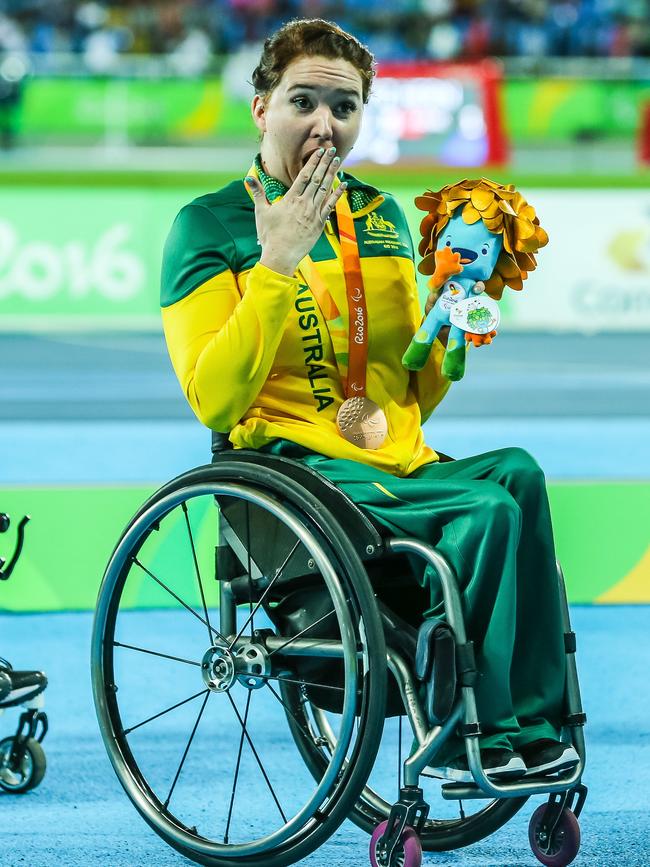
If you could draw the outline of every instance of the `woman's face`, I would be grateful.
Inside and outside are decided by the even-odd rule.
[[[362,80],[359,71],[348,60],[303,56],[289,64],[276,87],[266,99],[256,95],[252,103],[252,114],[256,125],[262,134],[261,155],[265,171],[290,186],[312,153],[319,148],[336,147],[338,156],[343,161],[352,148],[358,136],[363,111]]]

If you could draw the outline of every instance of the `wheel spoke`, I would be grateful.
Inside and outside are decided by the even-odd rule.
[[[286,825],[287,819],[283,810],[279,802],[272,785],[264,768],[258,754],[236,706],[229,691],[227,695],[235,713],[243,729],[243,732],[246,738],[268,787],[270,792],[283,820]]]
[[[273,654],[281,652],[286,647],[310,630],[335,613],[334,608],[332,610],[304,629],[302,630],[279,647],[269,652],[268,657],[272,656]]]
[[[190,613],[201,622],[225,644],[227,644],[226,640],[218,630],[210,626],[210,624],[190,606],[185,602],[172,590],[140,562],[137,557],[133,557],[133,562],[138,566],[177,601]]]
[[[231,643],[229,649],[233,647],[239,639],[259,608],[286,566],[301,543],[298,539],[280,567],[276,571],[275,575],[267,587],[244,623]],[[249,554],[249,577],[250,575],[250,552]]]
[[[259,674],[255,674],[254,677],[265,681],[272,680],[289,683],[297,684],[302,686],[333,690],[340,692],[345,692],[345,688],[325,684],[321,684],[280,676]]]
[[[246,527],[247,549],[247,568],[249,579],[248,583],[249,605],[249,615],[248,620],[251,624],[251,631],[254,631],[254,614],[252,596],[252,582],[251,578],[252,562],[251,548],[250,525],[250,504],[247,500],[246,505]]]
[[[143,653],[159,657],[176,661],[195,666],[200,667],[201,663],[183,658],[144,648],[116,641],[114,641],[112,646],[131,649]]]
[[[207,690],[206,694],[186,746],[167,798],[164,803],[164,807],[167,808],[171,799],[174,790],[190,748],[210,694]]]
[[[290,714],[306,739],[313,743],[314,739],[313,735],[300,719],[296,715],[292,708],[290,708],[267,680],[266,685],[288,714]]]
[[[200,691],[186,699],[185,699],[154,715],[135,725],[123,730],[123,734],[127,735],[144,725],[162,716],[187,703],[195,699],[199,696],[209,692],[209,690],[205,689]]]
[[[247,722],[252,693],[250,690],[248,692],[242,728],[237,757],[233,785],[229,807],[226,829],[223,842],[226,844],[230,841],[228,837],[235,797],[239,774],[241,758]]]
[[[212,636],[212,628],[210,623],[204,591],[192,532],[189,517],[186,501],[182,502],[182,509],[184,513],[192,554],[198,584],[206,622],[208,630],[209,641],[211,644]]]

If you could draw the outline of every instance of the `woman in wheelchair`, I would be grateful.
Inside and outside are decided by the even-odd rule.
[[[412,244],[404,214],[394,198],[341,171],[341,165],[355,144],[373,73],[371,55],[353,39],[322,23],[288,25],[268,41],[254,76],[253,118],[261,136],[261,149],[245,179],[191,202],[177,217],[165,248],[162,284],[163,321],[171,358],[186,397],[204,425],[228,433],[234,447],[259,449],[301,460],[327,477],[391,531],[432,542],[451,563],[463,589],[468,631],[478,651],[477,701],[485,734],[480,738],[484,767],[493,776],[555,771],[578,763],[576,751],[559,740],[565,662],[551,521],[543,474],[533,458],[520,449],[506,449],[445,463],[424,442],[420,426],[444,396],[449,384],[439,373],[444,344],[439,341],[425,370],[412,375],[401,364],[401,357],[420,322]],[[366,396],[384,412],[388,433],[380,448],[363,448],[345,438],[337,426],[337,415],[346,398],[340,358],[348,349],[345,258],[341,253],[339,211],[347,197],[356,232],[367,313]],[[439,772],[458,780],[470,780],[461,739],[449,741]],[[430,595],[423,617],[439,617],[443,606],[438,582],[427,577]],[[344,320],[320,306],[314,279],[325,284]]]
[[[165,246],[162,273],[162,317],[170,358],[184,393],[199,420],[228,440],[211,470],[170,483],[138,513],[117,549],[100,596],[95,643],[99,669],[95,687],[100,716],[115,741],[113,657],[116,599],[144,537],[186,490],[212,492],[221,509],[217,572],[221,588],[221,630],[211,628],[202,586],[204,617],[213,646],[203,660],[209,690],[227,690],[248,657],[246,685],[253,690],[274,677],[283,681],[280,696],[300,752],[315,778],[325,780],[344,734],[357,751],[331,778],[326,801],[317,810],[318,826],[278,848],[239,849],[231,861],[225,847],[213,849],[179,823],[158,827],[173,792],[156,812],[147,808],[124,767],[132,760],[125,738],[114,765],[144,817],[186,855],[207,864],[243,864],[250,850],[265,865],[289,863],[309,852],[350,809],[333,781],[344,779],[352,818],[369,830],[384,818],[373,838],[371,858],[375,864],[416,864],[415,845],[406,825],[415,824],[426,849],[454,848],[485,836],[509,818],[531,793],[561,791],[560,807],[537,816],[537,857],[555,865],[574,828],[564,820],[567,792],[579,779],[583,761],[565,732],[569,625],[558,577],[545,479],[535,460],[520,448],[506,448],[459,460],[444,459],[424,442],[421,426],[444,397],[450,384],[440,373],[447,335],[442,331],[423,370],[406,371],[401,356],[421,323],[412,238],[397,199],[341,169],[357,139],[374,72],[372,54],[351,35],[320,19],[287,23],[266,41],[253,77],[252,117],[260,135],[260,149],[245,178],[196,199],[179,212]],[[386,651],[364,591],[373,562],[365,570],[343,564],[372,560],[378,549],[397,552],[416,582],[388,586],[391,611],[384,618],[389,663],[414,727],[419,765],[404,764],[406,786],[393,809],[364,786],[381,736],[381,723],[369,722],[368,706],[382,694],[380,681],[356,694],[356,723],[343,721],[336,741],[316,700],[316,684],[305,681],[314,663],[297,655],[329,657],[331,680],[318,694],[331,696],[357,674],[345,648],[379,647],[364,669],[362,683],[385,674]],[[438,720],[429,674],[441,660],[433,638],[447,619],[465,652],[465,674],[451,690],[456,711]],[[497,798],[477,815],[443,821],[427,820],[417,783],[420,772],[452,781],[445,798]],[[279,634],[254,629],[245,648],[235,651],[259,606],[267,610]],[[400,652],[416,660],[423,677],[415,699],[411,676],[399,661]],[[283,542],[290,529],[308,550],[300,566],[287,567],[298,546]],[[250,615],[239,629],[225,603],[249,603]],[[468,708],[475,699],[479,722],[459,723],[461,691]],[[573,677],[569,710],[574,728],[583,721]],[[452,618],[453,600],[444,562],[457,582],[461,615]],[[321,569],[329,607],[320,604],[313,573]],[[352,541],[364,539],[360,560],[350,548],[339,521]],[[289,651],[292,664],[278,673],[271,664]],[[327,549],[338,566],[331,572],[318,552]],[[305,628],[301,619],[311,606],[321,613]],[[324,624],[336,609],[339,626],[329,633]],[[350,620],[341,607],[344,597],[357,613]],[[241,496],[230,485],[233,478],[248,488]],[[475,670],[460,619],[475,650]],[[273,526],[262,515],[273,512]]]

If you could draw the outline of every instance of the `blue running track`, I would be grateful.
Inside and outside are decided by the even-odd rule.
[[[178,390],[159,335],[6,335],[0,335],[0,509],[2,485],[156,484],[209,459],[209,435],[193,419]],[[527,448],[539,461],[550,479],[619,480],[650,479],[650,377],[647,335],[630,335],[622,358],[615,334],[598,338],[500,335],[494,346],[472,354],[470,371],[424,428],[431,445],[458,457],[512,444]],[[45,702],[52,726],[44,744],[50,766],[39,789],[19,797],[0,794],[0,867],[163,867],[188,863],[163,843],[140,818],[120,788],[101,743],[91,698],[89,669],[91,613],[0,616],[0,652],[21,668],[43,668],[50,678]],[[650,863],[650,642],[650,607],[577,607],[572,610],[584,703],[589,719],[587,730],[588,766],[584,781],[591,789],[581,821],[583,841],[577,867],[648,867]],[[527,821],[539,799],[534,799],[506,826],[489,839],[464,850],[425,857],[425,864],[447,867],[524,867],[537,863],[527,845]],[[347,822],[321,850],[302,862],[309,867],[366,867],[368,837]],[[145,647],[159,635],[158,613],[136,613],[134,623]],[[18,716],[14,710],[0,717],[0,737],[9,734]],[[276,759],[290,772],[296,753]],[[143,690],[142,714],[148,710]],[[263,796],[253,788],[247,797]],[[619,518],[612,515],[612,533]]]
[[[0,616],[0,634],[16,665],[46,669],[50,683],[45,697],[52,728],[44,743],[50,766],[41,787],[24,796],[0,795],[0,863],[5,867],[150,867],[170,867],[190,863],[167,847],[140,818],[124,794],[110,766],[98,733],[91,696],[89,670],[90,614]],[[588,767],[584,780],[590,790],[581,822],[583,845],[575,864],[584,867],[647,867],[650,862],[650,701],[647,684],[650,661],[650,608],[575,607],[572,623],[579,637],[578,656],[584,702],[589,718],[587,729]],[[540,799],[534,799],[506,826],[487,840],[455,853],[425,856],[425,864],[441,867],[524,867],[537,864],[527,845],[527,820]],[[302,862],[307,867],[366,867],[368,836],[347,822],[322,849]],[[156,637],[155,618],[142,613],[138,627],[143,644],[149,647]],[[0,731],[4,737],[17,717],[14,711],[0,718]],[[248,798],[263,797],[264,791],[252,789]],[[284,770],[299,758],[282,758]],[[142,698],[143,717],[147,704]]]

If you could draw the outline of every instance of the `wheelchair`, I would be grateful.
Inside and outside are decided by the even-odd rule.
[[[510,820],[533,794],[549,796],[530,819],[529,842],[537,859],[547,865],[569,865],[579,850],[580,832],[577,820],[585,801],[583,714],[564,581],[558,565],[567,658],[563,737],[580,755],[579,765],[562,774],[496,782],[484,773],[477,741],[481,731],[473,687],[475,676],[472,642],[466,637],[459,591],[450,566],[434,548],[416,539],[390,537],[327,479],[297,461],[252,450],[226,450],[223,435],[214,434],[212,463],[186,472],[161,487],[135,514],[115,547],[103,577],[94,620],[91,655],[93,693],[101,733],[115,773],[139,814],[169,845],[194,862],[215,867],[283,867],[306,857],[328,839],[347,817],[369,834],[372,867],[419,867],[424,853],[458,849],[487,837]],[[427,607],[412,564],[432,566],[442,585],[446,619],[454,634],[457,674],[449,713],[435,726],[429,724],[413,669],[418,624],[412,614]],[[437,780],[426,771],[441,744],[455,730],[464,737],[472,784]]]
[[[47,686],[47,679],[44,673],[39,671],[16,671],[8,660],[0,656],[0,716],[8,709],[20,706],[24,707],[15,733],[11,736],[0,739],[0,790],[13,794],[22,794],[37,787],[42,781],[46,770],[46,758],[42,742],[48,730],[47,714],[43,711],[44,703],[43,693]],[[25,527],[31,518],[24,516],[18,524],[15,550],[8,562],[0,556],[0,581],[9,579],[17,563],[23,548]],[[0,533],[6,532],[10,526],[10,517],[5,513],[0,513]]]

